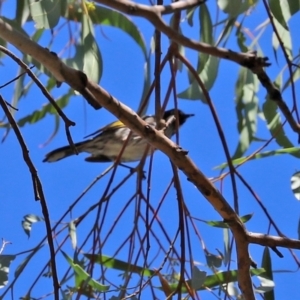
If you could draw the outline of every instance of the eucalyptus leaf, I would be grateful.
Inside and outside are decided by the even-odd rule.
[[[6,286],[8,282],[8,275],[10,270],[10,266],[11,262],[17,257],[14,255],[2,255],[1,253],[0,258],[0,289]]]
[[[65,1],[57,0],[40,0],[38,1],[32,1],[30,4],[30,9],[31,15],[33,19],[36,24],[36,28],[42,28],[49,29],[53,28],[58,24],[61,14],[61,3]]]

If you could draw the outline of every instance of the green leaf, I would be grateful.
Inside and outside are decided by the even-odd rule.
[[[267,99],[263,105],[263,111],[265,118],[266,119],[268,128],[278,144],[284,148],[294,148],[294,146],[290,141],[286,135],[283,129],[283,125],[281,121],[281,117],[279,113],[277,111],[278,108],[275,102],[271,100],[270,100],[268,96]],[[300,155],[299,151],[291,151],[290,154],[300,159]]]
[[[232,31],[235,27],[236,21],[236,17],[234,18],[227,18],[229,19],[225,20],[225,24],[222,31],[221,32],[217,40],[216,45],[218,47],[222,40],[224,40],[223,44],[223,48],[226,45]]]
[[[242,52],[246,52],[250,50],[249,49],[246,45],[246,42],[247,40],[243,31],[242,32],[243,26],[242,22],[241,24],[240,22],[239,24],[236,31],[237,43],[239,47]]]
[[[236,85],[236,110],[238,121],[237,127],[240,134],[239,138],[239,142],[233,155],[233,160],[242,156],[246,152],[250,145],[256,132],[257,128],[258,104],[258,99],[256,95],[259,87],[259,83],[257,77],[253,75],[251,71],[245,68],[241,68],[238,79]]]
[[[22,67],[18,68],[18,72],[17,76],[18,76],[22,74],[24,75],[20,77],[15,82],[13,93],[13,97],[12,104],[13,107],[18,108],[19,102],[19,101],[29,93],[31,87],[35,84],[33,80],[31,80],[25,84],[25,81],[28,81],[27,74]],[[40,70],[36,70],[36,66],[35,65],[30,67],[32,71],[34,69],[35,71],[33,72],[36,77],[39,77],[40,73]],[[23,61],[26,62],[26,55],[23,56]],[[11,110],[13,115],[16,113],[15,110]],[[49,91],[50,91],[47,87],[45,88]],[[40,31],[38,32],[42,31],[44,30],[38,30]],[[51,78],[48,79],[51,80]],[[28,65],[30,64],[29,62]]]
[[[147,53],[146,50],[146,46],[142,34],[139,30],[137,26],[125,15],[117,11],[96,5],[96,9],[91,13],[91,17],[93,21],[93,23],[117,27],[122,30],[130,36],[140,47],[145,57]]]
[[[195,11],[197,8],[198,7],[195,7],[187,9],[186,14],[186,19],[187,21],[191,28],[192,26],[193,28],[193,18]]]
[[[208,91],[211,89],[215,81],[216,77],[218,73],[219,61],[216,57],[210,56],[206,62],[204,69],[200,72],[199,76]],[[202,90],[198,84],[194,79],[191,84],[187,89],[183,91],[178,94],[178,98],[192,100],[202,100],[205,104],[206,100]]]
[[[90,7],[89,12],[89,16],[93,24],[98,24],[116,27],[121,30],[128,34],[138,45],[141,49],[145,57],[147,56],[146,46],[143,38],[141,33],[137,27],[128,17],[121,13],[117,11],[111,9],[96,5]],[[72,9],[69,9],[65,17],[71,20],[77,21],[82,19],[82,11],[81,4],[73,3],[72,5]]]
[[[282,8],[288,3],[281,3],[287,1],[277,0],[269,0],[269,6],[271,11],[273,15],[279,23],[280,24],[287,30],[288,30],[288,26],[287,25],[285,17],[284,19]]]
[[[248,9],[256,4],[258,0],[218,0],[217,3],[220,9],[224,12],[228,14],[229,16],[234,17],[243,13],[247,11]]]
[[[31,2],[30,7],[31,15],[33,19],[36,24],[36,28],[43,28],[47,29],[54,28],[57,24],[59,21],[61,14],[61,3],[64,1],[58,0],[41,0],[37,1]]]
[[[90,254],[84,254],[84,256],[93,262],[96,263],[100,264],[108,268],[116,269],[117,270],[121,270],[125,272],[137,273],[138,274],[149,277],[155,275],[155,272],[149,269],[146,269],[142,267],[136,265],[130,264],[124,261],[119,260],[105,255],[95,254],[94,255]]]
[[[237,270],[233,270],[229,271],[219,272],[213,275],[207,276],[202,286],[201,286],[196,290],[205,290],[213,288],[218,287],[221,285],[237,281],[239,271]],[[186,285],[188,286],[192,286],[192,281],[187,279],[186,283],[181,285],[181,292],[183,293],[187,293],[188,291],[186,287]],[[251,276],[256,276],[261,274],[266,271],[262,268],[263,269],[251,269],[250,272]],[[178,292],[178,285],[179,284],[175,283],[169,285],[172,292]]]
[[[73,269],[77,278],[77,282],[83,283],[88,285],[92,288],[97,292],[104,292],[108,290],[110,286],[101,284],[97,281],[92,278],[81,266],[73,262],[73,261],[65,252],[61,250],[62,253],[65,258]],[[78,288],[81,286],[77,286]]]
[[[85,73],[86,73],[91,80],[99,84],[100,79],[102,75],[102,71],[103,65],[101,53],[97,43],[95,39],[93,24],[90,18],[86,14],[82,14],[82,39],[80,44],[82,52],[80,58],[83,59],[83,68],[79,68]]]
[[[265,300],[273,300],[275,299],[274,294],[273,288],[274,288],[273,276],[272,263],[269,248],[265,246],[262,259],[262,266],[265,270],[265,272],[261,274],[260,275],[261,286],[260,286],[256,288],[257,292],[264,293]],[[268,280],[263,280],[266,279]]]
[[[23,26],[26,21],[28,20],[30,13],[29,5],[29,1],[17,1],[16,11],[16,15],[15,19],[17,23],[21,26]]]
[[[300,155],[300,148],[298,147],[291,147],[293,148],[288,148],[273,150],[260,153],[239,158],[231,161],[233,165],[238,165],[242,164],[247,161],[264,158],[269,157],[273,157],[279,155],[286,154],[297,155],[295,154]],[[226,167],[228,167],[228,163],[224,163],[214,168],[215,169],[223,169]]]
[[[22,128],[26,123],[33,124],[39,121],[44,118],[47,114],[55,114],[57,113],[55,108],[54,108],[50,102],[42,107],[42,109],[34,111],[34,112],[27,116],[23,118],[22,118],[18,121],[18,125]],[[69,92],[65,95],[56,100],[57,105],[61,108],[62,108],[66,107],[69,102],[70,97],[73,93],[73,91],[69,90]]]
[[[273,279],[273,275],[272,266],[271,258],[270,254],[269,247],[265,247],[264,250],[262,260],[261,266],[265,269],[265,272],[260,275],[270,279]]]
[[[6,286],[8,282],[8,279],[9,269],[11,262],[17,257],[14,255],[0,255],[0,289]]]
[[[204,271],[200,271],[197,267],[193,265],[192,272],[192,276],[191,280],[192,286],[193,289],[198,290],[202,287],[204,283],[206,278],[206,274],[208,274]]]
[[[291,60],[293,56],[292,49],[292,41],[290,33],[290,31],[282,26],[276,19],[274,19],[274,23],[276,27],[278,34],[279,35],[284,47],[288,54],[290,58]],[[273,31],[272,38],[272,43],[274,51],[276,51],[278,50],[280,46],[279,41],[275,33]]]
[[[292,15],[296,13],[300,10],[300,1],[298,0],[288,0],[289,10],[291,14]]]
[[[294,83],[299,80],[300,76],[300,68],[294,68],[296,69],[292,70],[292,76],[288,76],[288,77],[283,85],[282,90],[282,92],[285,91],[291,84],[292,79]],[[281,75],[286,69],[285,65],[281,71]]]
[[[211,44],[214,42],[213,33],[212,21],[211,19],[210,12],[206,4],[202,4],[199,9],[199,13],[200,31],[200,38],[203,42]]]
[[[205,287],[210,288],[217,286],[220,284],[224,284],[230,282],[236,282],[237,280],[239,271],[237,270],[230,270],[232,271],[227,271],[216,273],[215,275],[207,276],[206,281],[205,279],[204,285]],[[250,275],[253,276],[257,276],[261,274],[266,271],[262,268],[260,269],[250,269]]]
[[[230,228],[228,224],[226,222],[222,221],[205,221],[205,223],[213,227],[224,228]],[[241,217],[240,216],[240,220],[244,223],[248,222],[251,218],[252,218],[253,214],[249,214],[245,215]]]
[[[201,80],[205,86],[208,92],[212,87],[216,79],[218,72],[219,63],[219,59],[214,56],[211,56],[207,54],[200,53],[198,59],[197,73],[198,73]],[[200,29],[200,41],[210,44],[214,44],[212,24],[209,11],[204,3],[202,6],[201,4],[199,11]],[[201,99],[205,104],[206,100],[204,94],[198,83],[190,72],[188,72],[189,79],[190,85],[187,89],[177,95],[179,98],[191,100],[196,100]]]

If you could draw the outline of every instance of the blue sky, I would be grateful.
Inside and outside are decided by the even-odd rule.
[[[54,116],[48,116],[37,124],[24,126],[21,130],[43,185],[51,220],[53,225],[93,180],[111,164],[92,164],[84,161],[85,153],[52,164],[42,163],[45,154],[57,147],[68,144],[63,125],[49,145],[42,147],[54,130]],[[4,254],[14,254],[34,247],[45,236],[45,227],[43,223],[34,224],[29,240],[21,227],[23,216],[30,213],[42,216],[40,203],[34,201],[31,176],[23,160],[21,150],[14,134],[11,132],[1,146],[0,164],[2,168],[0,214],[2,225],[0,229],[0,237],[13,243],[5,249]],[[282,232],[288,237],[297,238],[297,229],[299,217],[299,206],[290,189],[290,177],[298,168],[296,157],[285,155],[248,162],[238,170],[248,182],[265,206]],[[144,59],[142,53],[130,37],[117,29],[103,26],[96,29],[97,40],[103,56],[104,68],[100,84],[122,102],[134,109],[138,108],[142,92]],[[196,114],[180,129],[180,145],[189,151],[189,155],[207,177],[217,177],[220,171],[213,169],[225,161],[225,156],[212,118],[207,106],[199,101],[179,100],[179,106],[184,112]],[[238,142],[235,107],[235,88],[239,67],[233,63],[221,61],[217,82],[210,93],[219,116],[232,155]],[[85,136],[116,118],[104,109],[95,112],[81,97],[72,97],[69,106],[63,110],[77,125],[70,130],[74,141],[80,141]],[[271,252],[274,271],[290,271],[282,273],[275,273],[275,291],[276,299],[296,298],[300,296],[296,283],[300,278],[297,267],[288,250],[279,249],[285,256],[281,259]],[[172,177],[171,167],[167,157],[157,151],[154,155],[151,180],[150,201],[153,207],[157,207]],[[184,174],[180,173],[182,188],[186,205],[193,216],[202,220],[220,220],[219,215],[191,183],[187,181]],[[246,225],[249,231],[267,233],[269,224],[264,214],[248,191],[237,178],[240,210],[240,215],[254,213],[253,217]],[[101,232],[102,239],[106,234],[136,189],[136,177],[134,176],[110,199]],[[136,204],[132,203],[128,208],[102,250],[106,255],[113,255],[121,242],[132,228]],[[95,185],[64,220],[60,227],[78,217],[101,198],[110,177],[109,175]],[[173,188],[165,200],[159,213],[160,220],[168,230],[170,236],[174,237],[178,224],[178,209],[175,190]],[[49,254],[47,245],[29,266],[17,284],[15,297],[22,296],[32,282],[28,277],[33,278],[41,269]],[[216,249],[223,251],[222,229],[212,228],[201,222],[195,222],[208,251],[217,255]],[[41,92],[34,86],[29,94],[19,102],[16,119],[23,117],[47,103]],[[273,81],[283,66],[283,60],[279,51],[277,64],[272,48],[269,28],[260,40],[260,45],[265,55],[269,57],[273,65],[266,70]],[[191,227],[189,227],[192,240],[193,259],[200,263],[200,268],[210,272],[205,266],[205,259],[200,242]],[[246,25],[252,32],[266,17],[261,3],[246,20]],[[2,67],[1,85],[15,77],[17,68],[10,59],[4,58]],[[78,244],[82,243],[95,220],[95,212],[78,227]],[[138,17],[134,20],[143,33],[148,48],[154,28],[147,22]],[[216,185],[230,204],[233,204],[233,195],[229,176],[221,184],[217,181]],[[51,290],[52,284],[50,279],[43,278],[32,296],[39,296]],[[260,266],[263,247],[252,245],[250,249],[251,256]],[[264,139],[270,138],[265,122],[259,119],[257,137]],[[177,78],[177,88],[179,92],[187,88],[187,77],[185,71]],[[59,52],[66,42],[62,33],[52,46],[51,51]],[[112,188],[128,174],[128,169],[118,168]],[[195,38],[199,35],[195,22],[193,29],[183,23],[186,35]],[[1,90],[3,97],[10,102],[12,98],[13,84]],[[5,2],[3,8],[3,15],[12,18],[14,14],[14,8]],[[164,95],[169,78],[168,72],[164,72],[162,82],[162,95]],[[298,137],[285,125],[285,130],[289,138],[296,145]],[[60,277],[67,266],[61,255],[58,255]],[[260,87],[258,95],[260,108],[264,104],[266,92]],[[72,257],[73,252],[70,241],[67,241],[62,249]],[[52,95],[57,98],[66,91],[65,85],[59,89],[54,89]],[[55,246],[60,245],[68,233],[66,229],[63,234],[56,237]],[[247,153],[251,154],[263,144],[254,141]],[[156,242],[152,241],[149,261],[156,256]],[[128,246],[115,257],[126,260],[128,256]],[[294,38],[298,19],[297,14],[291,22],[292,34]],[[286,91],[283,95],[290,108],[292,103],[290,91]],[[233,36],[226,47],[234,50],[238,49]],[[12,264],[13,272],[25,256],[19,256]],[[152,268],[158,268],[164,255],[160,253]],[[186,55],[195,63],[196,57],[195,52],[188,50]],[[215,299],[209,292],[201,292],[200,296],[206,299]],[[154,113],[154,97],[153,95],[147,113]],[[164,245],[169,247],[159,228],[155,227]],[[46,46],[49,40],[47,32],[39,44]],[[280,147],[273,141],[266,150],[275,150]],[[213,19],[215,3],[208,3]],[[90,252],[91,240],[82,251]],[[141,213],[145,216],[146,208],[144,202],[141,207]],[[26,29],[29,34],[34,31],[31,23]],[[147,181],[143,181],[143,192],[147,192]],[[140,219],[141,233],[146,229]],[[116,272],[112,272],[111,279],[116,280]],[[147,172],[150,159],[148,158],[145,167]],[[168,46],[168,41],[164,38],[164,46]],[[168,109],[174,106],[171,100]],[[296,82],[296,92],[300,87]],[[233,256],[232,267],[236,263]],[[179,241],[175,244],[179,249]],[[167,48],[163,48],[164,55]],[[300,46],[295,44],[294,49]],[[276,234],[272,228],[271,233]]]

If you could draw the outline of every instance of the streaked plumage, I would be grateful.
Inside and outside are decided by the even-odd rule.
[[[121,121],[116,121],[104,127],[88,136],[93,136],[92,138],[75,144],[78,153],[85,152],[92,154],[84,159],[90,162],[107,162],[114,161],[118,156],[131,130],[125,126]],[[123,152],[120,162],[130,162],[140,160],[143,156],[146,148],[148,144],[147,141],[133,132]],[[47,154],[43,162],[54,162],[75,154],[73,149],[68,145],[54,150]],[[180,126],[184,124],[187,119],[194,114],[184,114],[182,111],[178,110],[178,122]],[[170,137],[176,133],[176,122],[172,122],[165,132],[166,136]],[[142,118],[151,126],[156,127],[155,117],[153,116],[146,116]],[[175,110],[173,109],[165,112],[163,118],[167,122],[171,117],[175,115]]]

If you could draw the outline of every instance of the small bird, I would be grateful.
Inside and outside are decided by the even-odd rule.
[[[87,140],[75,144],[78,153],[85,152],[92,154],[84,159],[85,161],[92,162],[111,162],[116,160],[126,141],[131,130],[120,121],[115,121],[86,137],[95,136]],[[132,132],[130,137],[119,161],[121,163],[137,161],[142,159],[148,145],[147,141],[138,135]],[[47,154],[43,162],[55,162],[72,155],[76,154],[73,148],[69,145],[62,147],[54,150]],[[189,117],[194,116],[193,114],[186,114],[179,110],[172,109],[165,111],[163,118],[167,123],[172,117],[178,118],[178,122],[179,126],[183,125]],[[176,122],[172,121],[165,131],[165,135],[170,138],[176,133]],[[144,116],[142,119],[155,129],[156,124],[155,116]]]

